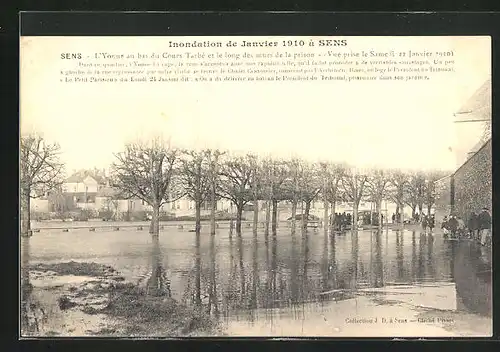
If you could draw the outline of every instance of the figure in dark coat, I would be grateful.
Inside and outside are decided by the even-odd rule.
[[[426,232],[428,224],[428,220],[426,215],[422,215],[422,222],[421,220],[422,227],[424,232]]]
[[[432,215],[428,218],[427,223],[427,224],[430,230],[430,232],[432,232],[435,226],[435,219],[434,215]]]
[[[467,226],[470,238],[475,239],[479,238],[478,237],[478,215],[474,212],[473,211],[470,215]]]
[[[488,208],[483,208],[481,212],[479,213],[478,218],[478,228],[480,232],[480,242],[484,245],[491,241],[491,216],[489,212]]]
[[[456,217],[457,216],[451,216],[449,220],[448,221],[448,227],[450,231],[452,238],[455,238],[458,229],[459,223]]]
[[[446,215],[443,219],[441,226],[442,231],[443,229],[443,234],[444,238],[447,238],[449,233],[448,218]]]

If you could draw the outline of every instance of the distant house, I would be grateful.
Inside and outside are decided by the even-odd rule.
[[[146,211],[150,210],[150,206],[142,200],[136,198],[128,199],[121,197],[118,190],[114,188],[109,186],[105,186],[98,190],[96,194],[95,201],[95,210],[111,210],[120,213],[139,211]]]
[[[62,187],[63,192],[72,199],[74,204],[78,208],[94,209],[95,207],[96,198],[98,191],[105,187],[107,182],[105,177],[94,172],[86,170],[81,170],[76,172],[66,179],[65,180]]]

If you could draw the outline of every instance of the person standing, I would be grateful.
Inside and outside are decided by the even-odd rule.
[[[423,214],[422,216],[422,220],[421,223],[424,233],[426,233],[428,224],[428,220],[426,215]]]
[[[448,227],[450,231],[451,235],[452,238],[456,238],[456,234],[458,229],[459,224],[457,219],[455,215],[451,215],[449,220],[448,221]]]
[[[473,210],[470,215],[467,226],[468,230],[469,237],[472,239],[477,239],[478,225],[478,215]]]
[[[484,245],[489,244],[491,241],[491,216],[488,208],[484,207],[478,216],[478,227],[480,235],[480,243]]]
[[[444,216],[441,226],[441,228],[443,231],[443,237],[446,238],[448,237],[449,232],[448,221],[448,217],[446,216]]]
[[[432,233],[433,229],[435,226],[435,218],[433,213],[429,218],[428,221],[427,225],[428,225],[430,233]]]
[[[392,215],[392,222],[394,225],[396,218],[396,216],[394,212]]]

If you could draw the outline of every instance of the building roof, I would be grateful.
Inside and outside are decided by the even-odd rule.
[[[466,102],[455,114],[460,120],[475,119],[491,119],[492,94],[491,93],[491,79],[487,79],[483,84]]]
[[[106,184],[106,180],[104,176],[97,174],[97,172],[82,169],[72,174],[70,177],[66,178],[65,182],[68,183],[83,183],[84,179],[89,176],[93,178],[99,184]]]

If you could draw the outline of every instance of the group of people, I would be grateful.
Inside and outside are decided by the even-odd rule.
[[[401,219],[401,215],[398,211],[397,213],[393,213],[391,219],[393,224],[398,223],[399,223]]]
[[[344,231],[348,225],[351,225],[352,219],[352,217],[350,213],[342,212],[344,213],[337,213],[333,214],[333,223],[336,231]]]
[[[423,213],[422,213],[420,217],[417,213],[417,215],[418,217],[416,218],[421,220],[422,227],[425,233],[426,233],[428,228],[430,233],[432,233],[432,232],[435,227],[435,215],[433,214],[427,215]]]
[[[445,237],[449,235],[453,238],[467,237],[478,241],[485,246],[491,243],[491,215],[489,212],[488,208],[484,207],[479,213],[473,212],[471,214],[466,225],[461,218],[453,214],[448,217],[444,217],[441,228],[442,227]]]

